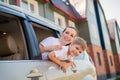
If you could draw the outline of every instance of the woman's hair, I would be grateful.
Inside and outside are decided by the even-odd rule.
[[[78,31],[77,28],[73,27],[66,27],[63,31],[63,32],[68,28],[74,29],[76,32],[76,37],[78,35]]]

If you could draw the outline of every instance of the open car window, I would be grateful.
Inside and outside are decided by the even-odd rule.
[[[39,24],[33,23],[32,21],[32,25],[36,35],[38,42],[39,45],[39,41],[40,42],[44,39],[51,36],[56,37],[57,37],[56,32],[56,31],[46,27]]]
[[[42,25],[32,22],[31,23],[33,28],[37,39],[38,44],[38,46],[40,42],[44,39],[51,36],[53,37],[57,37],[57,35],[56,31],[50,28],[48,28]],[[35,60],[39,60],[41,55],[40,53],[42,52],[40,52],[37,56],[34,57]]]

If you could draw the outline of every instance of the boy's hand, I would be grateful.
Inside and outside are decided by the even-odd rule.
[[[69,62],[61,62],[61,65],[60,65],[64,73],[65,71],[66,73],[66,71],[68,67],[73,65],[73,63]]]
[[[66,72],[66,70],[68,66],[66,62],[61,62],[61,66],[60,64],[62,70],[64,71],[62,72]]]

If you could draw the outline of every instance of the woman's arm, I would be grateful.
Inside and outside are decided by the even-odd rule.
[[[61,47],[63,46],[59,45],[47,46],[46,47],[41,44],[39,44],[39,46],[41,53],[46,52],[50,52],[54,50],[58,50],[63,48]]]
[[[46,46],[48,47],[44,47],[42,44],[39,44],[39,46],[41,53],[45,52],[49,52],[53,50],[52,47]]]

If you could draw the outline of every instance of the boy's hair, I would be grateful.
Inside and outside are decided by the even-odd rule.
[[[76,44],[81,46],[83,50],[86,50],[87,48],[87,44],[85,40],[83,38],[79,37],[75,37],[74,42],[73,40],[73,44]]]

